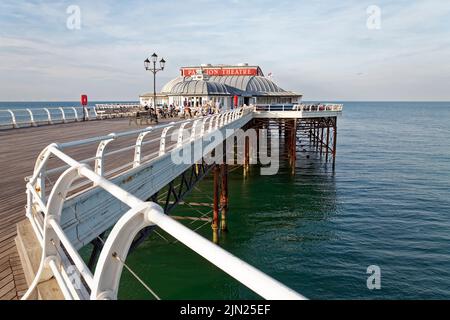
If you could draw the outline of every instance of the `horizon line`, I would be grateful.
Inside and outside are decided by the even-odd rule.
[[[425,102],[450,103],[450,100],[364,100],[342,99],[310,99],[301,101],[302,102],[319,102],[323,101],[324,102]],[[72,102],[78,103],[81,101],[77,100],[0,100],[0,103],[22,103],[51,102],[51,103],[58,102],[69,102],[74,103]],[[139,102],[139,100],[112,100],[100,99],[96,99],[89,102]]]

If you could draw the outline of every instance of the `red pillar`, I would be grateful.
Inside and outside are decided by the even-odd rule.
[[[218,228],[219,230],[219,183],[220,169],[219,165],[215,165],[213,175],[214,173],[213,202],[213,219],[212,223],[213,235],[213,241],[214,243],[218,243],[219,239]]]
[[[226,232],[228,228],[227,224],[228,202],[229,204],[228,191],[228,165],[226,164],[222,164],[221,166],[222,178],[221,193],[220,200],[222,210],[221,211],[221,230]]]

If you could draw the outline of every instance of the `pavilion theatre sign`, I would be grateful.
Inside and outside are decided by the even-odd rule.
[[[203,72],[210,76],[255,76],[259,75],[258,68],[203,68]],[[202,68],[182,68],[181,71],[182,76],[187,77],[196,75],[200,71],[201,73]]]

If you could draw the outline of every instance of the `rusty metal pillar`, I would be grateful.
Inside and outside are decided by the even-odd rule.
[[[292,123],[291,143],[291,160],[292,174],[295,174],[296,170],[297,147],[297,120],[294,119]]]
[[[292,165],[292,138],[291,121],[286,121],[285,124],[285,142],[286,146],[289,165]]]
[[[324,128],[322,124],[320,139],[320,153],[321,157],[323,153],[324,137]]]
[[[333,169],[335,166],[336,153],[337,143],[337,117],[335,117],[333,123]]]
[[[318,148],[319,142],[318,144],[319,138],[319,129],[320,131],[319,125],[319,121],[316,120],[315,127],[316,125],[315,136],[315,148],[317,152]]]
[[[222,179],[220,199],[221,209],[221,222],[220,226],[222,231],[227,231],[228,229],[227,220],[228,206],[229,202],[228,193],[228,166],[226,163],[221,165],[221,173]]]
[[[326,139],[327,143],[326,141],[326,162],[328,162],[329,155],[329,151],[330,135],[330,124],[331,123],[327,122],[327,126]]]
[[[249,169],[250,157],[250,144],[249,137],[245,137],[244,146],[244,177],[247,177]]]
[[[213,198],[213,219],[212,223],[213,235],[213,242],[218,244],[219,240],[219,187],[220,169],[219,165],[216,164],[214,167],[214,171],[213,173],[214,177]]]

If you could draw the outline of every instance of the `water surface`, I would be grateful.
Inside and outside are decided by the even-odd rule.
[[[345,103],[344,115],[338,122],[338,152],[335,172],[321,161],[299,154],[296,176],[292,176],[285,166],[276,177],[260,176],[257,168],[253,168],[250,178],[243,180],[241,169],[230,173],[230,232],[222,237],[219,245],[311,299],[450,299],[450,136],[450,103]],[[163,299],[179,299],[188,298],[213,299],[258,298],[254,294],[194,253],[160,231],[171,243],[167,242],[155,234],[126,261]],[[152,296],[125,270],[121,283],[120,298],[131,299],[152,299]],[[382,289],[374,291],[366,289],[367,269],[371,265],[379,265],[382,273]],[[209,177],[198,186],[202,192],[197,191],[187,201],[210,201],[212,182]],[[177,209],[176,214],[199,215],[190,208],[185,206]],[[199,230],[204,237],[211,238],[211,228],[206,226]],[[197,227],[202,224],[198,222],[192,225]]]

